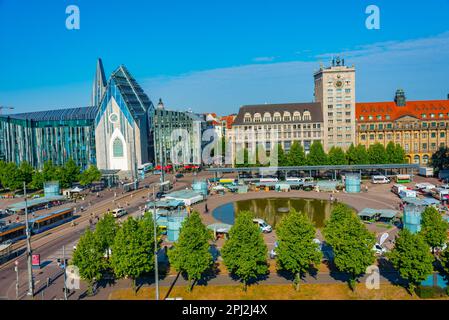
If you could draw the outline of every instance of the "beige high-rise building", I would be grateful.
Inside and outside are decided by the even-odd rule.
[[[354,66],[351,67],[345,66],[344,59],[337,58],[332,60],[332,65],[328,67],[321,66],[319,70],[314,74],[315,89],[314,91],[315,101],[321,103],[323,112],[324,132],[324,148],[327,152],[332,146],[340,147],[346,150],[351,144],[356,142],[355,103],[355,70]]]

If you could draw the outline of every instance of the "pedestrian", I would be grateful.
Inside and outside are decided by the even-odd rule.
[[[368,185],[365,185],[365,192],[368,192]]]
[[[208,207],[206,202],[205,207],[205,213],[208,213]]]

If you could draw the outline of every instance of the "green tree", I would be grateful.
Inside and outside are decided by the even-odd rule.
[[[2,180],[1,182],[4,187],[10,189],[11,191],[15,191],[19,189],[23,188],[23,183],[24,181],[23,176],[21,172],[16,164],[12,162],[9,162],[5,165],[2,176]]]
[[[386,148],[387,161],[388,163],[397,164],[401,164],[405,162],[406,153],[399,143],[395,145],[391,140],[387,145]]]
[[[387,154],[385,148],[382,144],[378,143],[376,143],[369,146],[368,151],[368,155],[370,164],[385,164],[389,161],[388,160]]]
[[[174,248],[168,251],[169,260],[171,265],[173,265],[176,271],[186,274],[189,281],[188,291],[192,291],[191,290],[196,281],[200,280],[204,273],[211,267],[213,260],[211,253],[209,251],[209,240],[211,240],[211,234],[204,224],[202,222],[199,213],[195,211],[183,222],[178,241],[175,241]]]
[[[44,163],[42,171],[43,181],[46,182],[56,180],[57,176],[56,174],[57,172],[57,166],[55,166],[51,160],[49,160],[45,162]]]
[[[34,171],[33,167],[27,162],[25,161],[21,163],[19,168],[18,168],[22,183],[23,183],[23,181],[28,185],[32,180],[34,172]]]
[[[306,159],[304,149],[302,145],[297,141],[294,141],[291,146],[289,152],[288,152],[286,161],[288,166],[304,166],[306,163]]]
[[[348,164],[369,164],[369,159],[367,151],[364,145],[358,144],[360,145],[355,146],[351,144],[346,153],[346,157],[348,162]]]
[[[430,252],[430,248],[423,238],[420,234],[412,234],[408,229],[402,229],[399,233],[395,243],[395,246],[392,251],[386,255],[392,264],[398,271],[401,277],[408,281],[408,289],[412,295],[417,285],[428,277],[433,271],[433,257]]]
[[[343,149],[339,147],[333,147],[329,150],[328,157],[329,159],[328,164],[333,165],[343,165],[347,164],[347,161],[345,153]]]
[[[89,167],[80,174],[79,179],[80,184],[84,186],[92,183],[101,179],[101,173],[95,165],[89,165]]]
[[[318,244],[313,241],[315,237],[316,231],[312,222],[305,214],[299,213],[292,209],[289,214],[284,216],[281,220],[276,230],[278,245],[276,249],[278,266],[282,269],[290,272],[295,275],[296,290],[299,290],[300,278],[313,267],[320,263],[322,255]]]
[[[66,162],[65,166],[58,167],[57,172],[58,179],[62,187],[67,188],[71,186],[73,182],[74,182],[78,181],[80,172],[80,168],[77,166],[75,161],[71,158]]]
[[[433,254],[436,247],[441,247],[445,244],[447,240],[448,222],[444,220],[442,216],[436,208],[429,206],[422,212],[421,229],[420,233],[428,245],[432,248]]]
[[[151,271],[154,267],[154,240],[152,228],[152,223],[151,215],[147,214],[151,217],[145,218],[138,222],[132,217],[128,218],[117,231],[112,248],[111,265],[117,277],[126,277],[132,279],[132,286],[135,293],[137,289],[135,280],[143,274]]]
[[[225,243],[222,249],[222,255],[225,265],[230,272],[240,278],[243,283],[243,288],[246,292],[248,281],[268,272],[267,261],[267,248],[262,235],[258,227],[252,222],[253,214],[247,211],[240,211],[235,221],[235,223],[232,227],[229,234],[230,238]]]
[[[333,209],[329,222],[328,220],[323,231],[327,242],[332,247],[334,254],[334,263],[338,270],[349,274],[349,285],[352,290],[355,290],[356,278],[365,273],[367,267],[375,261],[375,257],[372,248],[375,243],[375,237],[367,230],[365,226],[355,214],[346,205],[340,204]]]
[[[117,232],[118,226],[115,219],[112,214],[108,213],[103,216],[99,221],[96,226],[95,232],[99,240],[101,245],[101,249],[106,253],[109,259],[109,250],[113,247],[115,237]]]
[[[316,140],[312,143],[309,153],[307,156],[307,164],[312,166],[315,165],[326,165],[328,162],[328,158],[326,154],[320,141]]]
[[[38,190],[43,188],[44,181],[44,177],[42,172],[36,170],[33,175],[32,178],[32,182],[31,180],[30,187],[32,187],[34,189]]]
[[[71,263],[77,267],[78,267],[81,278],[88,282],[88,293],[92,295],[93,288],[93,284],[101,279],[105,265],[104,258],[104,253],[102,249],[100,240],[96,234],[87,229],[80,239],[74,251]]]
[[[431,160],[431,164],[433,168],[437,171],[447,169],[449,169],[449,147],[441,147],[432,155]]]

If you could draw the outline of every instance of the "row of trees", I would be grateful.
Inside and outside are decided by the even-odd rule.
[[[285,152],[280,144],[276,145],[278,156],[278,166],[293,166],[316,165],[331,165],[364,164],[385,164],[396,163],[398,164],[406,162],[406,155],[404,150],[401,146],[390,141],[385,148],[381,143],[372,144],[367,149],[364,145],[350,146],[346,152],[341,147],[332,147],[327,154],[323,148],[322,144],[318,141],[313,142],[307,155],[305,153],[303,146],[296,140],[291,146],[289,152]],[[236,167],[263,166],[259,158],[258,153],[266,150],[256,150],[255,155],[256,163],[251,164],[249,160],[249,150],[243,149],[240,154],[240,158],[244,159],[244,163],[236,163]]]
[[[93,232],[88,228],[81,237],[73,254],[71,263],[79,268],[79,274],[88,284],[88,293],[92,293],[94,283],[100,280],[107,273],[112,273],[119,278],[123,277],[132,279],[132,285],[134,290],[136,290],[136,279],[153,270],[154,266],[154,229],[153,220],[151,214],[146,213],[143,219],[137,220],[131,217],[124,221],[122,225],[118,225],[114,217],[110,214],[106,214],[97,224],[96,228]],[[159,248],[159,240],[157,245]]]
[[[133,288],[137,278],[153,270],[154,251],[153,221],[149,213],[142,220],[128,219],[119,227],[111,215],[106,215],[98,224],[95,232],[87,231],[81,238],[74,254],[72,263],[79,267],[81,277],[87,281],[90,289],[95,280],[99,280],[106,271],[113,272],[117,278],[126,277],[133,279]],[[348,275],[350,288],[354,291],[357,280],[376,260],[373,249],[376,239],[349,207],[339,203],[333,210],[323,232],[327,243],[332,249],[335,267],[341,272]],[[447,240],[448,223],[444,220],[436,209],[429,207],[422,213],[422,230],[417,234],[412,234],[406,229],[399,232],[394,249],[386,256],[402,277],[408,281],[410,293],[433,272],[434,257],[431,252],[431,248],[442,247]],[[314,242],[316,231],[312,221],[304,214],[293,210],[282,218],[276,229],[278,245],[276,249],[278,269],[287,271],[294,275],[294,283],[297,290],[303,276],[317,267],[321,261],[322,253],[318,244]],[[251,281],[268,273],[267,254],[267,247],[258,226],[252,223],[253,213],[243,210],[238,215],[221,252],[224,264],[229,272],[241,280],[245,291]],[[197,212],[193,212],[183,223],[178,240],[168,252],[169,261],[176,271],[181,272],[189,281],[188,291],[213,267],[213,259],[210,249],[211,231],[206,228]],[[445,249],[440,256],[441,264],[449,273],[449,249]]]
[[[22,162],[19,166],[13,162],[8,162],[0,161],[0,182],[3,187],[12,191],[15,191],[22,188],[24,182],[30,187],[34,189],[42,189],[44,182],[51,181],[59,181],[61,187],[65,188],[70,187],[73,182],[79,182],[83,185],[87,185],[95,181],[101,180],[101,173],[94,165],[90,165],[87,169],[82,172],[73,159],[69,159],[63,166],[59,166],[55,165],[50,161],[45,162],[42,170],[36,170],[27,162]]]

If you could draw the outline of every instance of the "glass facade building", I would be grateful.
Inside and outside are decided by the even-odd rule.
[[[150,128],[150,147],[154,152],[154,164],[167,164],[171,163],[178,164],[201,164],[201,134],[205,129],[206,123],[202,116],[189,112],[174,111],[166,110],[161,107],[161,101],[157,107],[150,116],[151,127]],[[177,131],[177,129],[186,129]]]
[[[97,111],[97,107],[86,107],[84,108],[77,108],[7,115],[0,115],[0,159],[10,162],[20,163],[26,161],[36,168],[41,169],[46,161],[50,160],[57,165],[63,165],[71,157],[83,170],[91,163],[96,164],[94,129],[94,121]]]

